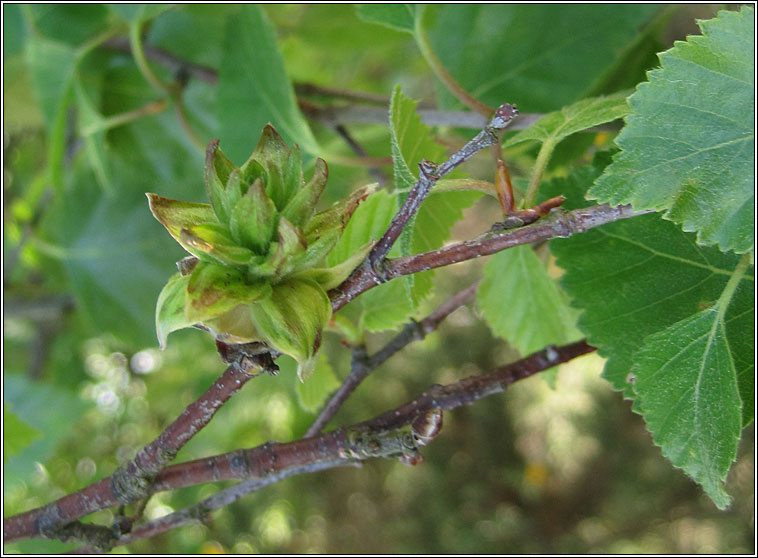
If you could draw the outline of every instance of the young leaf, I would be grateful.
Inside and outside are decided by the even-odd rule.
[[[229,230],[223,225],[212,223],[205,223],[181,229],[178,241],[192,254],[207,260],[207,255],[226,265],[247,265],[255,255],[252,251],[236,244]]]
[[[274,285],[270,296],[252,305],[252,313],[256,327],[270,346],[283,353],[290,355],[298,361],[298,376],[302,379],[309,375],[315,362],[312,358],[320,345],[322,332],[331,317],[331,304],[327,295],[321,287],[311,281],[291,279]]]
[[[664,455],[701,485],[719,509],[725,509],[731,501],[721,485],[731,465],[735,459],[741,429],[740,400],[735,371],[724,322],[717,307],[700,312],[646,338],[636,358],[637,362],[633,369],[637,408],[643,416],[656,444],[661,446]]]
[[[507,140],[504,145],[508,147],[527,141],[549,142],[555,145],[568,136],[589,128],[624,117],[630,112],[626,100],[628,93],[622,92],[613,95],[584,99],[544,116],[527,128],[516,133]]]
[[[223,314],[241,304],[255,301],[265,297],[272,291],[268,283],[261,281],[252,283],[247,281],[243,273],[229,266],[199,261],[192,273],[186,288],[186,312],[187,319],[194,323]]]
[[[341,385],[335,374],[325,354],[321,353],[318,357],[315,368],[312,373],[311,377],[306,382],[300,381],[296,382],[295,390],[300,404],[303,409],[309,412],[314,413],[318,412],[325,402],[327,397]]]
[[[665,211],[664,217],[682,225],[684,231],[696,231],[699,244],[717,244],[723,251],[732,250],[742,253],[753,249],[754,245],[754,41],[754,8],[745,6],[738,12],[721,11],[716,19],[699,22],[704,35],[688,37],[687,42],[677,42],[674,48],[660,54],[662,68],[648,72],[649,82],[640,84],[629,100],[632,110],[616,143],[623,149],[589,193],[591,198],[614,204],[631,203],[635,208]]]
[[[297,143],[310,154],[318,152],[317,143],[305,119],[298,109],[292,85],[285,70],[283,58],[277,47],[275,30],[262,8],[256,5],[242,5],[238,11],[227,16],[226,36],[223,45],[223,55],[219,72],[218,99],[219,134],[224,140],[227,152],[233,160],[243,160],[250,152],[250,130],[261,130],[270,120],[289,144]]]
[[[505,339],[524,356],[550,344],[562,344],[582,337],[573,324],[573,319],[554,279],[549,276],[545,267],[530,246],[519,246],[493,255],[485,266],[483,279],[477,291],[477,303],[482,314],[494,333]]]
[[[195,323],[187,317],[185,311],[187,286],[190,280],[190,276],[183,276],[179,273],[175,273],[160,292],[156,306],[155,317],[156,331],[161,349],[165,349],[167,337],[171,332],[191,326]]]
[[[292,222],[295,226],[302,227],[309,221],[315,211],[315,207],[325,188],[328,176],[328,169],[324,159],[318,158],[316,162],[314,173],[310,181],[301,188],[297,186],[300,190],[293,196],[283,210],[282,215]]]
[[[229,204],[226,199],[225,187],[232,171],[236,168],[232,162],[223,154],[219,148],[219,140],[213,140],[207,145],[204,173],[204,180],[207,197],[219,221],[223,223],[228,223],[229,219]]]
[[[35,439],[43,435],[41,432],[24,421],[11,411],[8,403],[4,402],[3,407],[3,464],[11,456],[18,454]]]
[[[200,224],[218,224],[219,222],[210,204],[187,202],[167,198],[151,193],[146,193],[150,209],[155,218],[164,226],[173,238],[192,254],[198,257],[204,257],[205,251],[196,249],[190,245],[185,245],[182,239],[182,231]]]
[[[267,253],[277,221],[276,207],[267,195],[260,179],[256,179],[245,194],[237,203],[231,212],[230,229],[233,237],[243,245],[249,247],[257,253],[262,255]]]
[[[309,267],[293,275],[293,278],[309,279],[317,283],[326,291],[339,286],[354,271],[357,266],[361,264],[375,244],[374,242],[369,242],[355,251],[350,257],[339,264],[332,267],[322,268],[317,268]]]

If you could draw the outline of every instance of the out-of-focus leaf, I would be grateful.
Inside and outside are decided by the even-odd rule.
[[[25,39],[26,39],[26,29],[24,24],[24,20],[19,4],[8,4],[2,6],[3,14],[3,53],[4,63],[12,56],[22,52]]]
[[[66,43],[72,45],[80,45],[104,30],[109,23],[108,17],[109,13],[107,8],[101,4],[31,4],[31,12],[34,18],[34,26],[37,31],[49,39]]]
[[[325,354],[321,353],[319,356],[314,370],[310,378],[306,381],[297,381],[295,390],[299,401],[302,408],[310,413],[314,413],[318,412],[325,402],[328,396],[341,385],[335,374]]]
[[[659,7],[651,5],[487,4],[446,4],[436,8],[436,17],[427,19],[432,47],[450,73],[474,97],[492,106],[497,106],[504,102],[516,103],[523,112],[551,112],[584,97],[615,63],[617,59],[635,39],[640,29]],[[447,93],[440,96],[446,108],[458,105]]]
[[[550,344],[563,344],[581,337],[574,325],[573,318],[555,280],[548,275],[547,270],[530,246],[519,246],[501,252],[491,257],[484,269],[484,277],[477,291],[477,301],[480,311],[495,334],[503,338],[523,355],[529,354]]]
[[[27,42],[26,56],[33,86],[45,120],[48,137],[48,166],[53,184],[62,188],[62,168],[65,146],[66,109],[70,98],[72,82],[79,54],[76,49],[63,43],[52,41],[40,36],[30,36]]]
[[[9,403],[4,402],[3,407],[3,462],[5,463],[10,457],[18,454],[27,446],[42,435],[40,431],[34,428],[24,421],[11,411]]]
[[[150,44],[167,50],[183,61],[188,61],[211,68],[219,68],[222,58],[222,47],[225,30],[226,14],[237,10],[236,5],[218,4],[185,4],[176,6],[151,22],[147,40]],[[203,41],[196,40],[202,34]]]
[[[105,190],[110,190],[112,186],[110,180],[105,139],[105,120],[93,105],[83,87],[81,81],[77,79],[74,83],[75,96],[78,113],[78,122],[80,134],[83,138],[90,163],[101,187]]]
[[[239,12],[228,15],[222,60],[220,68],[217,100],[220,136],[224,138],[225,149],[232,160],[241,161],[247,159],[259,131],[270,121],[289,145],[296,143],[310,153],[318,153],[317,143],[297,105],[292,85],[285,70],[283,58],[277,48],[275,30],[260,6],[252,5],[239,6]]]
[[[171,4],[138,4],[121,3],[117,4],[108,4],[109,9],[123,19],[130,22],[139,21],[146,21],[156,17],[162,13],[172,8]]]
[[[633,111],[617,141],[622,150],[589,194],[593,199],[614,204],[631,203],[635,208],[665,211],[665,218],[681,224],[684,231],[696,231],[698,242],[709,245],[716,244],[723,250],[748,251],[754,248],[754,148],[754,9],[744,6],[740,13],[722,11],[717,18],[699,23],[704,36],[692,36],[660,55],[662,68],[648,73],[648,83],[640,84],[629,102]]]
[[[18,454],[10,457],[4,465],[4,479],[6,483],[13,479],[28,480],[35,469],[34,462],[44,463],[52,454],[57,446],[71,433],[72,427],[90,406],[72,392],[61,387],[29,380],[23,373],[14,373],[6,369],[3,378],[3,400],[12,406],[13,413],[26,423],[44,435],[35,439]]]
[[[378,23],[397,30],[412,33],[414,32],[416,21],[416,6],[413,4],[360,4],[356,6],[356,12],[359,18],[366,22]]]

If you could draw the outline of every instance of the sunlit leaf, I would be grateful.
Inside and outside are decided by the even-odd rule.
[[[665,456],[700,484],[720,509],[725,509],[731,500],[722,485],[732,463],[736,458],[741,429],[740,396],[725,325],[717,308],[712,308],[693,315],[645,339],[633,370],[637,407],[643,416],[656,444],[660,445]]]
[[[560,282],[576,304],[583,311],[578,323],[590,343],[598,347],[600,354],[608,359],[603,375],[617,390],[623,390],[626,396],[633,397],[629,374],[636,360],[636,354],[644,338],[695,314],[718,299],[738,260],[737,256],[724,254],[713,248],[699,247],[691,234],[683,233],[673,224],[655,215],[645,215],[610,224],[567,239],[551,241],[551,249],[556,256],[558,265],[566,271]],[[727,330],[730,336],[730,319],[741,314],[752,304],[739,290],[727,314]],[[747,291],[752,290],[753,278],[751,274],[742,279]],[[734,345],[734,350],[741,352],[747,348],[742,343]]]
[[[546,268],[530,246],[518,246],[493,255],[485,266],[483,279],[477,291],[477,303],[480,311],[495,334],[503,338],[524,356],[551,344],[563,344],[582,337],[573,324],[573,318],[554,279],[548,275]]]
[[[531,140],[556,144],[571,134],[608,122],[621,118],[629,113],[629,108],[626,101],[627,92],[623,92],[613,95],[584,99],[544,116],[527,128],[510,137],[505,143],[506,147]]]
[[[683,230],[697,232],[698,242],[709,245],[716,244],[723,250],[748,251],[754,247],[754,152],[754,9],[744,6],[740,12],[721,11],[717,18],[699,23],[704,36],[692,36],[660,55],[662,68],[649,72],[649,81],[640,85],[629,100],[632,110],[616,143],[623,149],[589,194],[593,199],[614,204],[630,203],[636,208],[663,211],[666,218],[682,225]]]

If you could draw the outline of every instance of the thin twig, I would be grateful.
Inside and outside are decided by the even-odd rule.
[[[396,458],[414,464],[418,462],[418,445],[423,445],[436,435],[436,430],[425,441],[417,429],[419,418],[429,413],[453,409],[503,391],[511,384],[595,350],[585,340],[559,347],[549,346],[520,360],[498,368],[488,374],[469,377],[448,385],[433,385],[415,399],[364,422],[313,437],[286,443],[267,443],[261,446],[179,464],[164,469],[153,486],[154,491],[171,490],[208,482],[242,479],[241,483],[224,490],[186,509],[138,526],[129,534],[118,539],[113,546],[118,546],[155,535],[186,524],[207,520],[210,512],[230,504],[249,493],[293,475],[329,469],[379,457]],[[402,430],[409,425],[414,425],[410,433]],[[415,455],[416,461],[404,459]]]
[[[451,297],[420,322],[413,321],[405,326],[402,331],[382,348],[370,357],[365,354],[365,348],[361,347],[362,351],[354,352],[351,367],[351,372],[325,406],[314,422],[306,432],[305,437],[315,436],[329,423],[350,395],[367,376],[392,356],[412,342],[420,340],[433,331],[454,311],[466,303],[474,294],[479,283],[479,280]]]
[[[550,215],[530,225],[501,232],[489,232],[475,239],[452,244],[437,250],[401,258],[388,259],[384,261],[382,274],[377,274],[368,262],[364,262],[355,272],[339,286],[328,292],[335,312],[362,293],[388,280],[496,253],[505,249],[520,245],[557,238],[566,238],[573,235],[607,223],[644,214],[645,212],[634,212],[630,206],[611,207],[604,204],[566,212],[560,209],[553,210]]]
[[[140,450],[134,459],[121,466],[111,475],[83,489],[65,496],[47,505],[4,519],[4,540],[7,542],[36,535],[56,539],[58,529],[96,511],[110,507],[129,504],[147,497],[151,492],[150,485],[155,477],[190,439],[208,424],[220,407],[250,379],[273,365],[267,353],[259,359],[247,358],[229,366],[226,370],[202,396],[188,406],[174,422],[170,425],[152,442]]]
[[[371,267],[377,274],[381,273],[379,267],[410,220],[416,213],[425,198],[438,179],[444,176],[461,164],[483,149],[497,143],[500,134],[519,113],[511,104],[503,104],[498,108],[489,124],[480,132],[446,161],[438,165],[425,160],[419,164],[419,179],[408,194],[403,205],[392,220],[387,230],[372,250],[367,259]]]

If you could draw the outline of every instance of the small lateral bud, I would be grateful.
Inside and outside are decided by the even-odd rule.
[[[419,445],[426,445],[434,439],[441,430],[443,423],[443,413],[441,409],[437,408],[428,411],[423,414],[416,417],[412,423],[412,431],[414,439]]]

